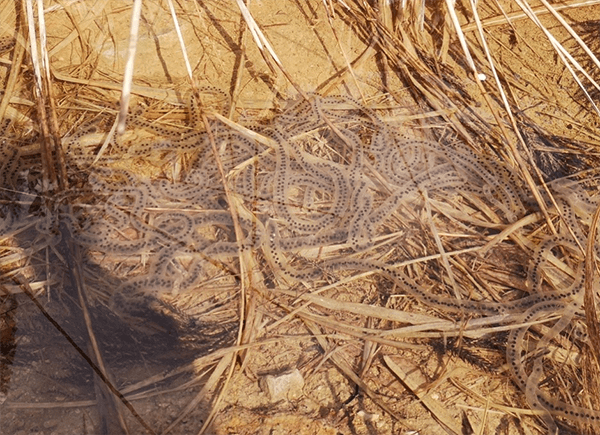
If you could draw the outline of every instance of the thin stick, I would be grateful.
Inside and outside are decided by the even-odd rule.
[[[182,53],[188,76],[192,83],[193,88],[196,89],[195,82],[193,78],[193,74],[190,62],[188,57],[187,52],[181,31],[177,16],[172,0],[167,0],[174,25]]]
[[[241,93],[243,73],[245,69],[246,49],[246,45],[247,35],[246,28],[243,24],[243,17],[241,17],[240,21],[239,48],[239,52],[238,65],[237,69],[234,73],[235,77],[231,98],[231,103],[227,117],[233,119],[238,102],[239,97]]]
[[[460,44],[465,55],[466,60],[470,68],[472,73],[477,74],[477,69],[474,62],[469,50],[468,45],[465,38],[461,28],[459,20],[456,14],[455,0],[446,0],[447,9],[451,18],[453,24],[459,40]]]
[[[125,67],[122,89],[120,108],[118,116],[117,133],[122,135],[125,131],[125,127],[129,104],[130,99],[135,58],[139,28],[139,24],[141,15],[142,0],[134,0],[132,11],[128,56]]]
[[[241,248],[244,237],[240,222],[235,200],[229,188],[225,172],[209,122],[203,107],[198,88],[193,76],[184,41],[180,31],[176,14],[171,0],[168,0],[172,17],[176,28],[189,79],[197,102],[200,107],[200,114],[208,136],[215,159],[231,214],[239,252],[240,270],[241,281],[240,286],[240,318],[236,344],[241,345],[246,324],[246,299],[248,295],[247,290],[252,285],[250,271],[247,266],[251,264],[251,253]],[[225,358],[220,362],[218,367],[223,369],[218,375],[219,379],[229,363],[229,369],[222,387],[212,406],[211,410],[199,432],[200,435],[207,430],[215,415],[235,369],[235,359],[239,353],[235,352],[230,359]]]

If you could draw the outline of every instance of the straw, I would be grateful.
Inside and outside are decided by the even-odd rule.
[[[139,25],[141,14],[142,0],[134,0],[130,24],[130,32],[127,56],[123,78],[120,106],[117,120],[117,134],[121,135],[125,132],[127,115],[129,106],[135,61],[135,57],[138,39]]]

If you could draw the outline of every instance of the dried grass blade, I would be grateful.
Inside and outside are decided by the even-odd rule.
[[[103,11],[109,0],[98,0],[97,2],[90,6],[88,11],[83,19],[77,23],[77,28],[72,30],[66,37],[49,51],[49,56],[52,56],[59,52],[66,47],[76,39],[78,38],[82,38],[81,32],[85,30],[98,18],[97,13],[99,11]]]
[[[34,93],[36,97],[37,109],[40,127],[42,131],[42,166],[43,178],[42,182],[44,191],[48,191],[51,187],[57,186],[57,177],[52,156],[52,147],[48,125],[47,115],[45,107],[45,96],[41,70],[36,28],[32,0],[25,0],[25,7],[29,36],[29,44],[31,61],[33,66],[34,74]]]
[[[402,364],[403,367],[393,361],[388,355],[382,357],[389,368],[413,394],[417,396],[425,407],[429,410],[434,418],[443,426],[446,431],[449,431],[455,435],[461,435],[462,431],[461,427],[440,402],[432,398],[427,394],[423,393],[422,387],[427,381],[420,373],[420,369],[409,361],[403,359]]]
[[[193,78],[193,74],[190,62],[187,54],[187,50],[184,42],[183,37],[175,9],[172,0],[167,0],[174,25],[184,60],[188,77],[190,80],[194,89],[197,89]]]
[[[540,413],[537,411],[533,411],[529,409],[512,407],[499,404],[493,402],[489,402],[489,407],[493,408],[511,415],[537,415]],[[489,398],[481,395],[459,382],[453,374],[456,375],[456,373],[451,373],[449,380],[450,382],[465,393],[474,398],[486,406],[488,405]]]
[[[542,216],[538,213],[533,213],[524,217],[510,225],[501,232],[492,238],[487,244],[483,246],[479,252],[479,256],[485,256],[489,250],[508,237],[512,234],[524,227],[539,221]]]
[[[355,302],[345,302],[322,296],[308,293],[298,297],[300,299],[325,308],[338,311],[343,311],[355,314],[401,323],[415,325],[426,324],[432,329],[438,329],[443,330],[452,329],[456,326],[455,322],[439,319],[428,315],[403,311],[385,307],[369,305]],[[293,292],[288,293],[293,294]]]
[[[254,284],[262,281],[259,270],[250,250],[243,249],[242,244],[244,236],[239,217],[244,210],[242,202],[230,190],[227,178],[207,115],[204,110],[200,94],[194,78],[186,48],[172,1],[169,0],[170,10],[184,59],[188,75],[196,100],[200,107],[200,116],[208,137],[216,163],[232,218],[239,253],[240,271],[240,311],[238,332],[236,344],[239,345],[254,338],[256,334],[255,328],[258,323],[259,316],[254,309],[256,295],[250,291]],[[233,362],[238,354],[237,350],[232,356],[229,370],[207,417],[199,433],[204,433],[208,428],[218,410],[223,396],[227,389],[235,368]],[[246,355],[246,351],[241,351],[242,357]],[[225,366],[219,375],[223,374]]]
[[[353,69],[347,54],[342,45],[340,40],[335,26],[333,22],[333,8],[329,9],[325,3],[325,8],[327,17],[332,33],[333,34],[339,49],[345,61],[347,70],[350,74],[361,96],[363,103],[367,104],[366,103],[366,99],[359,81]]]
[[[118,116],[118,120],[117,133],[122,135],[125,131],[126,121],[129,105],[133,76],[139,28],[139,24],[141,15],[142,0],[134,0],[132,12],[129,43],[127,59],[125,67],[122,89],[120,108]]]
[[[478,75],[476,73],[474,77],[483,95],[492,111],[501,130],[502,130],[512,156],[525,180],[533,196],[541,210],[551,231],[556,235],[556,230],[549,214],[547,206],[538,189],[534,180],[530,173],[526,163],[523,159],[518,150],[515,143],[505,131],[504,124],[495,110],[493,109],[494,105],[489,101],[490,97],[485,90]],[[489,66],[493,74],[496,86],[500,94],[506,113],[510,120],[513,130],[526,153],[541,182],[555,207],[558,208],[552,195],[545,184],[543,179],[523,138],[518,127],[495,67],[494,62],[488,47],[482,25],[477,10],[477,4],[474,0],[470,0],[471,8],[478,29],[480,40],[487,57]]]
[[[443,246],[441,239],[433,218],[431,204],[425,191],[425,199],[424,203],[427,217],[433,237],[439,252],[441,262],[446,271],[456,299],[461,299],[460,290],[453,273],[452,268],[449,262],[447,253]]]
[[[48,123],[52,148],[58,161],[58,172],[57,176],[58,186],[60,190],[66,190],[69,186],[67,174],[67,170],[65,158],[60,145],[61,143],[56,106],[56,102],[54,96],[52,79],[50,71],[50,62],[47,47],[47,36],[43,4],[43,0],[37,0],[38,12],[38,22],[40,38],[41,63],[46,93],[49,112]]]
[[[378,396],[359,376],[346,361],[346,360],[337,353],[333,352],[331,356],[331,360],[344,375],[358,386],[368,397],[372,399],[374,403],[386,412],[393,418],[400,422],[404,422],[389,406],[382,402]],[[315,338],[324,352],[328,352],[330,347],[328,342],[314,322],[304,318],[304,323]]]
[[[541,22],[533,12],[529,4],[520,0],[516,0],[517,3],[521,8],[547,37],[559,57],[573,78],[585,95],[596,113],[600,116],[600,110],[593,99],[589,94],[575,73],[573,67],[584,75],[596,89],[600,90],[600,87],[589,73],[585,70],[550,32]]]
[[[228,118],[233,119],[242,90],[242,83],[243,73],[245,69],[246,55],[246,47],[247,35],[246,28],[243,24],[243,15],[240,19],[240,31],[238,39],[239,49],[238,57],[236,61],[238,63],[237,68],[234,72],[233,87],[231,94],[231,104],[227,116]]]
[[[499,16],[487,18],[482,21],[483,27],[488,28],[494,26],[503,25],[510,22],[520,20],[529,17],[526,13],[517,11]],[[599,4],[600,0],[573,0],[554,5],[553,8],[556,11],[581,7],[587,7]],[[538,6],[531,9],[536,16],[541,16],[550,12],[543,6]],[[475,23],[464,25],[462,28],[464,32],[469,32],[475,30],[477,26]]]
[[[151,98],[163,102],[173,104],[177,104],[180,102],[174,90],[154,88],[136,85],[132,85],[130,91],[133,94],[139,95],[147,98]],[[96,87],[109,90],[122,91],[122,85],[105,81],[81,79],[68,76],[57,71],[52,71],[53,76],[58,80],[81,85],[86,86]]]
[[[232,217],[239,253],[241,282],[240,289],[241,294],[240,301],[240,314],[237,344],[241,345],[244,341],[244,336],[254,335],[245,329],[245,325],[254,324],[246,321],[246,305],[249,295],[248,290],[252,287],[254,274],[258,269],[250,252],[243,249],[241,242],[244,238],[238,215],[243,211],[243,204],[232,193],[229,187],[226,174],[221,160],[207,115],[204,111],[200,94],[194,78],[186,47],[172,1],[168,0],[171,14],[181,48],[190,82],[197,102],[200,106],[200,113],[202,122],[206,130],[227,200]],[[210,415],[200,433],[204,431],[215,412],[222,396],[233,373],[234,365],[232,365],[224,385],[220,392]]]
[[[306,101],[308,97],[306,94],[294,81],[282,64],[268,40],[257,24],[243,0],[236,0],[237,4],[244,19],[250,30],[254,40],[263,58],[273,73],[275,73],[275,70],[269,60],[269,56],[275,63],[290,83]],[[267,57],[266,53],[270,54]]]
[[[554,16],[573,38],[585,52],[596,66],[600,69],[600,62],[596,56],[579,36],[557,11],[556,6],[552,5],[546,0],[540,0],[546,9]]]
[[[206,115],[201,107],[201,112],[202,120],[205,126],[221,179],[229,207],[233,222],[236,241],[238,244],[240,267],[240,314],[237,339],[235,344],[239,345],[243,343],[246,325],[254,325],[254,322],[248,322],[246,318],[246,311],[247,299],[249,296],[248,291],[251,287],[252,281],[249,271],[255,270],[252,256],[250,251],[242,249],[241,243],[243,239],[243,234],[239,219],[239,215],[238,211],[239,203],[234,201],[234,197],[229,188],[226,176],[220,156]],[[219,408],[223,395],[227,389],[235,368],[234,362],[239,352],[236,352],[231,356],[229,370],[223,384],[198,435],[205,433]],[[219,369],[224,360],[229,360],[229,358],[224,358],[219,364],[217,368]],[[200,97],[196,90],[196,97],[200,103]],[[218,377],[222,375],[226,367],[225,365]],[[189,77],[193,82],[193,78]]]
[[[235,352],[233,352],[228,355],[222,357],[209,378],[198,394],[189,402],[177,418],[166,428],[162,431],[162,435],[165,435],[172,431],[187,415],[199,405],[202,400],[206,398],[207,394],[215,387],[225,371],[229,366],[234,364]],[[206,419],[203,428],[199,433],[203,433],[206,424],[213,419]]]
[[[339,338],[346,337],[351,337],[358,340],[364,340],[386,346],[402,349],[422,350],[426,349],[425,345],[412,343],[398,340],[393,338],[389,338],[383,337],[382,331],[376,329],[372,329],[356,326],[339,321],[330,317],[306,313],[308,312],[300,312],[296,315],[305,322],[310,321],[327,329],[333,331],[332,336]],[[415,338],[422,338],[418,336]]]
[[[93,350],[93,360],[106,378],[111,379],[98,344],[92,323],[92,318],[88,309],[88,297],[86,291],[85,281],[83,275],[83,262],[80,250],[70,237],[63,234],[63,238],[67,241],[66,259],[68,264],[73,266],[70,272],[74,283],[77,288],[78,297],[90,343],[89,347]],[[122,433],[124,434],[128,432],[121,406],[117,400],[119,397],[114,395],[109,387],[104,383],[100,382],[102,379],[95,377],[94,380],[98,405],[98,411],[102,422],[101,426],[114,433]]]
[[[470,68],[472,73],[476,74],[477,72],[476,66],[470,53],[466,39],[460,25],[456,11],[455,4],[455,0],[446,0],[447,9],[459,40],[462,49],[465,55],[466,60]]]
[[[11,97],[15,90],[16,84],[21,74],[20,70],[26,48],[26,46],[18,39],[15,44],[13,55],[13,60],[8,78],[6,82],[5,88],[0,105],[0,121],[4,119],[6,113],[11,99]],[[19,31],[24,32],[25,30],[21,16],[19,18]]]

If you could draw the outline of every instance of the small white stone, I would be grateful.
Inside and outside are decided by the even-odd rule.
[[[260,384],[261,388],[268,394],[272,402],[276,402],[285,399],[294,399],[301,396],[304,385],[304,380],[302,375],[297,368],[293,372],[275,376],[271,375],[267,375],[261,379]]]

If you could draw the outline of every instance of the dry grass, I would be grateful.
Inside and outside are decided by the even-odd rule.
[[[566,203],[552,180],[570,177],[584,185],[595,207],[597,195],[598,134],[598,62],[582,24],[600,13],[594,2],[554,5],[547,2],[442,3],[336,0],[297,2],[173,2],[126,5],[108,0],[49,4],[0,0],[0,70],[4,91],[0,104],[4,149],[0,147],[1,219],[21,200],[30,207],[32,225],[0,234],[1,306],[5,306],[22,291],[47,303],[59,299],[62,279],[74,281],[89,348],[81,349],[98,374],[95,400],[64,403],[60,407],[97,406],[99,426],[109,433],[132,433],[132,415],[148,433],[259,431],[255,419],[278,428],[275,417],[290,414],[320,423],[309,430],[335,430],[359,433],[549,433],[597,433],[599,420],[546,412],[531,386],[562,402],[597,410],[600,335],[597,326],[596,230],[599,211],[592,216],[584,200]],[[499,172],[526,201],[525,212],[512,220],[485,195],[424,196],[403,205],[382,225],[367,252],[354,253],[351,241],[306,248],[289,257],[293,268],[340,258],[389,264],[436,295],[499,302],[534,292],[532,257],[545,259],[539,286],[545,292],[559,291],[581,275],[585,282],[585,301],[560,330],[562,311],[529,317],[516,310],[493,314],[459,313],[411,296],[379,268],[352,272],[326,269],[318,279],[286,279],[278,275],[266,246],[245,250],[246,221],[261,227],[274,206],[253,203],[236,190],[235,178],[252,166],[257,181],[275,160],[279,143],[268,130],[273,118],[289,111],[290,100],[315,102],[314,91],[324,96],[341,94],[353,97],[400,133],[452,147],[459,142],[498,168],[510,167],[511,177]],[[228,235],[239,246],[237,257],[208,259],[212,273],[194,293],[160,297],[185,329],[187,319],[206,323],[205,335],[234,323],[236,333],[216,334],[196,350],[193,364],[183,363],[165,373],[120,389],[97,341],[94,313],[101,306],[115,309],[111,283],[124,275],[142,275],[151,254],[141,253],[140,260],[85,252],[60,225],[45,218],[66,207],[70,216],[83,201],[90,210],[100,201],[85,183],[105,158],[118,158],[114,165],[150,179],[178,180],[194,165],[194,151],[134,153],[136,148],[160,138],[183,139],[197,134],[207,136],[219,176],[217,185],[205,187],[221,193],[231,215],[231,227],[215,225],[214,239]],[[338,163],[354,159],[353,138],[341,122],[323,115],[323,124],[292,143],[312,156]],[[306,381],[305,394],[320,405],[306,412],[269,401],[251,389],[265,373],[280,372],[299,367]],[[238,136],[260,145],[261,152],[228,170],[218,132],[210,130],[217,119]],[[507,340],[527,325],[522,341],[528,378],[520,390],[507,358]],[[176,394],[188,401],[172,415],[155,415],[133,409],[156,394]],[[333,366],[339,388],[325,400],[315,385]],[[385,179],[368,164],[365,170],[380,201],[391,192]],[[62,231],[62,243],[26,239],[48,222],[48,231]],[[1,355],[0,399],[6,400],[10,377],[8,357]],[[6,410],[59,407],[58,403],[28,403],[8,398]],[[80,154],[94,157],[88,168],[75,165],[69,140],[75,136]],[[553,233],[576,241],[542,250]],[[316,139],[323,130],[342,141],[338,149]],[[54,280],[52,258],[67,265],[68,273]],[[13,185],[24,177],[33,189],[15,194]],[[12,319],[0,322],[3,340],[15,326]],[[250,410],[251,416],[235,425],[234,410]],[[535,380],[536,364],[543,362],[543,379]],[[210,86],[223,90],[230,103],[224,108],[221,95]],[[134,232],[121,234],[122,240],[136,240]],[[189,336],[201,337],[203,333],[190,327]],[[137,112],[133,127],[124,122]],[[182,373],[187,374],[186,382],[175,382]],[[360,134],[373,135],[366,124]],[[199,212],[190,204],[189,215]]]

